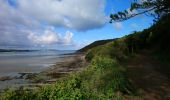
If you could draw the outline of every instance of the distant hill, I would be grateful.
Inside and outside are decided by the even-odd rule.
[[[78,52],[84,52],[88,51],[88,50],[98,46],[103,45],[110,42],[114,41],[118,38],[114,39],[100,40],[96,41],[84,47],[77,51]]]
[[[0,49],[0,52],[28,52],[37,51],[35,50],[24,50],[12,49]]]

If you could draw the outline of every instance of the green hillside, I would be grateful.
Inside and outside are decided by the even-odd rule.
[[[161,72],[169,76],[170,68],[169,66],[170,56],[170,15],[167,15],[151,26],[151,27],[140,32],[135,32],[131,34],[118,39],[110,40],[97,41],[86,47],[78,51],[86,53],[86,59],[90,64],[85,70],[72,74],[65,78],[61,79],[54,84],[47,86],[45,86],[35,91],[27,91],[23,90],[18,91],[8,90],[0,97],[4,100],[61,100],[69,99],[76,100],[106,100],[110,99],[115,100],[124,100],[140,99],[140,91],[137,84],[132,80],[134,76],[137,78],[143,77],[141,75],[137,76],[138,73],[134,73],[136,72],[140,72],[140,70],[135,70],[133,75],[128,65],[131,59],[135,58],[136,59],[131,62],[133,63],[137,63],[136,66],[140,64],[144,63],[148,64],[150,60],[146,63],[147,59],[144,59],[150,56],[141,57],[147,54],[142,51],[147,51],[151,56],[164,65],[158,70]],[[140,59],[136,58],[137,54]]]
[[[90,59],[93,59],[91,58],[98,55],[107,56],[111,56],[112,58],[116,58],[115,57],[120,60],[123,58],[125,58],[129,55],[135,53],[142,50],[143,49],[151,49],[156,52],[159,53],[164,54],[168,54],[170,51],[170,38],[169,40],[170,34],[170,17],[169,15],[164,17],[157,22],[152,25],[151,27],[140,32],[135,32],[131,34],[107,43],[104,45],[98,46],[97,43],[98,45],[98,42],[94,42],[97,46],[95,47],[92,48],[92,49],[88,46],[81,49],[87,49],[84,51],[88,51],[86,57]]]
[[[103,45],[109,42],[116,40],[117,39],[109,39],[107,40],[99,40],[92,43],[88,45],[77,51],[78,52],[87,52],[88,50],[98,46]]]

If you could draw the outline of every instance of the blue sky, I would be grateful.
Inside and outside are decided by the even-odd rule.
[[[4,48],[31,49],[29,48],[36,49],[61,49],[59,50],[68,49],[79,49],[88,44],[92,42],[97,40],[117,38],[131,33],[134,31],[140,31],[144,29],[149,27],[152,23],[152,17],[144,16],[146,15],[141,15],[123,22],[119,22],[111,24],[109,22],[109,17],[110,13],[116,13],[117,11],[121,11],[129,8],[132,0],[72,0],[41,0],[41,3],[37,0],[0,0],[0,16],[0,25],[1,23],[0,32],[1,35],[0,40],[0,48]]]

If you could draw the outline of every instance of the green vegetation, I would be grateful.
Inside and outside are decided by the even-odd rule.
[[[96,56],[110,57],[110,58],[118,60],[122,60],[127,58],[128,56],[128,49],[126,44],[124,40],[124,38],[120,39],[118,39],[112,42],[110,42],[104,45],[95,47],[95,48],[89,50],[87,54],[86,55],[86,59],[89,61],[95,57]]]
[[[155,17],[154,21],[155,19],[155,22],[158,18],[158,20],[163,17],[169,14],[170,14],[170,1],[168,0],[133,0],[133,3],[132,1],[130,9],[119,12],[115,13],[117,14],[112,14],[110,15],[111,21],[110,21],[112,24],[112,21],[123,21],[131,18],[141,14],[146,14],[146,13],[151,15]]]
[[[66,77],[61,79],[54,84],[37,89],[33,91],[31,90],[20,89],[18,90],[6,90],[1,96],[1,100],[53,100],[60,99],[58,100],[69,99],[75,100],[82,99],[113,99],[120,100],[124,99],[124,95],[133,96],[137,94],[137,90],[133,86],[126,76],[126,66],[122,66],[125,61],[134,54],[144,49],[154,50],[155,57],[161,61],[161,57],[170,51],[169,38],[169,31],[168,26],[170,22],[169,16],[165,16],[151,27],[141,32],[134,32],[134,33],[115,40],[110,42],[106,42],[101,45],[96,45],[96,47],[83,49],[86,51],[86,59],[91,63],[84,71],[77,73],[72,74]],[[163,67],[167,72],[169,72],[169,68]]]
[[[52,85],[46,86],[36,91],[29,91],[23,90],[15,91],[9,90],[7,91],[1,96],[3,100],[33,100],[31,99],[38,100],[51,100],[62,99],[60,100],[67,99],[77,100],[82,99],[115,99],[122,100],[124,94],[135,94],[135,90],[127,79],[126,77],[126,73],[125,68],[120,65],[117,61],[108,57],[103,57],[97,56],[92,60],[91,64],[87,69],[82,72],[74,74],[72,74],[69,76],[60,80],[56,83]]]
[[[83,48],[77,51],[80,52],[86,52],[88,50],[100,45],[103,45],[112,41],[117,40],[115,39],[110,39],[106,40],[99,40],[92,43]]]
[[[143,49],[148,49],[152,48],[158,53],[165,54],[169,53],[170,49],[170,44],[169,46],[170,41],[169,36],[170,38],[170,32],[169,28],[170,22],[170,15],[169,15],[162,17],[157,23],[153,24],[150,28],[146,29],[145,29],[141,32],[134,32],[131,34],[123,37],[119,39],[117,39],[111,42],[107,43],[104,45],[100,45],[91,49],[89,47],[89,50],[86,57],[88,61],[89,60],[90,60],[96,55],[110,56],[111,58],[115,58],[116,56],[116,59],[121,60],[127,57],[132,54],[142,50]]]
[[[167,54],[170,54],[170,38],[169,40],[170,34],[169,26],[170,24],[170,14],[165,16],[161,17],[161,19],[149,28],[141,32],[134,32],[131,34],[118,39],[94,42],[93,44],[86,47],[78,51],[86,52],[86,60],[90,62],[90,65],[86,69],[81,72],[75,73],[61,79],[54,84],[47,86],[43,86],[42,88],[34,90],[27,90],[23,89],[15,90],[6,90],[2,95],[1,93],[0,99],[5,100],[54,100],[58,99],[61,100],[70,99],[74,100],[85,99],[98,99],[113,99],[120,100],[124,99],[125,95],[132,96],[136,95],[137,91],[128,79],[126,75],[126,66],[122,66],[125,61],[134,54],[139,52],[143,49],[153,50],[156,59],[162,61],[169,62],[170,58]],[[170,67],[164,67],[160,69],[163,69],[170,73]],[[160,0],[164,2],[166,0]],[[152,0],[150,1],[156,1]],[[35,79],[38,80],[40,79]]]

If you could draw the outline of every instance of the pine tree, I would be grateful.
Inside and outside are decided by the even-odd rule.
[[[115,21],[117,22],[126,20],[141,14],[146,14],[146,13],[151,15],[155,17],[155,21],[157,19],[159,19],[164,16],[170,14],[170,0],[134,0],[131,4],[131,5],[130,9],[122,11],[123,12],[119,12],[115,14],[111,14],[110,17],[111,18],[110,23],[113,23],[111,22]]]

